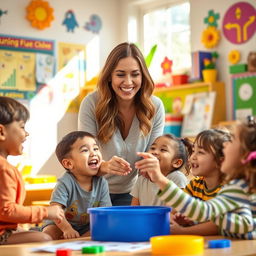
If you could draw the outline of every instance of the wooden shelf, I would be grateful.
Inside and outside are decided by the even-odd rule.
[[[216,97],[214,111],[213,116],[212,125],[215,125],[221,122],[226,120],[226,102],[225,83],[217,81],[219,82],[207,83],[202,82],[198,83],[186,84],[177,86],[173,86],[166,88],[155,88],[154,93],[157,96],[161,98],[165,106],[166,112],[172,113],[172,105],[174,100],[178,98],[181,100],[182,104],[184,104],[185,99],[187,95],[197,93],[203,92],[207,92],[216,91]]]

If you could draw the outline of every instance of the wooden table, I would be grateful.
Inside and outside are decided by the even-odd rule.
[[[205,248],[204,253],[200,256],[218,256],[227,255],[231,256],[250,255],[256,255],[256,240],[232,240],[230,248],[220,249],[207,249],[207,241],[214,239],[221,239],[224,237],[216,236],[210,236],[205,238]],[[30,248],[40,247],[44,245],[67,242],[72,240],[60,240],[46,243],[35,243],[15,245],[0,246],[0,256],[52,256],[56,254],[52,253],[44,253],[42,252],[38,253],[34,253],[30,252]],[[128,256],[132,255],[137,256],[151,256],[151,249],[146,249],[148,250],[144,250],[131,253],[123,252],[106,252],[102,254],[98,254],[96,255],[115,256]],[[83,254],[79,251],[73,251],[71,255],[90,255],[88,254]],[[88,240],[88,238],[81,238],[75,240]]]

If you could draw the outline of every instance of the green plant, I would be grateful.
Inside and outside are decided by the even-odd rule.
[[[155,43],[151,49],[149,53],[145,58],[145,60],[147,67],[149,67],[151,63],[157,49],[157,45]]]
[[[212,52],[211,55],[211,59],[205,58],[204,61],[204,69],[215,69],[216,67],[216,63],[217,59],[219,56],[220,55],[216,52]]]

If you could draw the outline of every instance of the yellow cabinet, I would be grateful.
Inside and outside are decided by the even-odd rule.
[[[157,96],[161,98],[164,104],[166,112],[171,113],[176,113],[177,104],[181,108],[183,107],[185,99],[187,95],[196,93],[205,92],[209,92],[216,91],[216,96],[215,105],[213,115],[212,125],[215,125],[222,121],[226,121],[226,103],[225,84],[222,82],[207,83],[203,82],[201,83],[184,84],[179,86],[172,86],[168,88],[155,88],[154,93]]]

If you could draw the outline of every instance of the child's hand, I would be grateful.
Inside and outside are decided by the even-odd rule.
[[[160,169],[159,161],[156,157],[149,153],[145,153],[140,152],[136,153],[141,157],[143,157],[143,159],[136,162],[135,164],[135,168],[139,169],[143,176],[148,175],[152,182],[156,183],[160,188],[161,189],[165,187],[169,182],[169,181],[162,173]]]
[[[70,226],[71,227],[67,227],[69,228],[63,230],[63,238],[66,239],[78,238],[80,237],[79,233]]]
[[[176,214],[172,216],[172,221],[184,227],[194,225],[194,222],[189,219],[189,218],[182,214],[178,212]]]
[[[170,231],[172,235],[186,234],[186,232],[185,228],[181,226],[176,222],[173,220],[171,222]]]
[[[61,222],[64,218],[64,212],[62,208],[58,205],[52,205],[46,208],[48,208],[48,218],[58,222]]]

